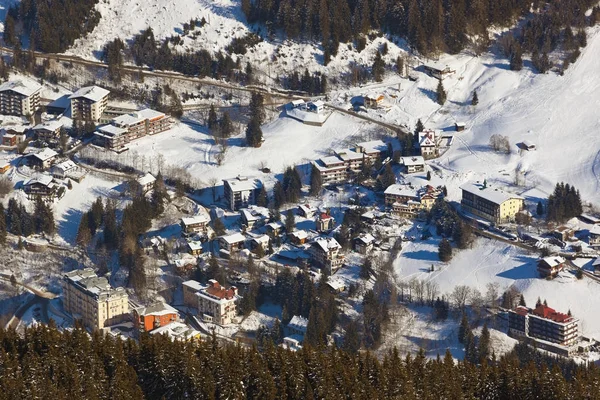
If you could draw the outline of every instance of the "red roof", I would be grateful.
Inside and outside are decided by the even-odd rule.
[[[333,218],[329,215],[325,213],[321,213],[320,218],[322,220],[330,219]]]
[[[234,287],[227,289],[219,284],[217,281],[211,280],[209,282],[209,287],[205,290],[207,294],[216,297],[220,299],[231,299],[235,297],[236,293],[236,288]]]
[[[552,320],[553,321],[561,323],[567,322],[573,318],[568,315],[563,313],[557,312],[554,309],[541,304],[535,308],[532,313],[540,317]]]

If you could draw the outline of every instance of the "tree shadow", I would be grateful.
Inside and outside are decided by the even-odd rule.
[[[505,271],[498,273],[496,276],[505,278],[513,280],[518,280],[539,278],[539,276],[535,263],[529,262]]]
[[[419,87],[418,89],[427,97],[434,102],[437,102],[437,92],[433,90]]]
[[[57,230],[58,234],[67,242],[73,245],[76,241],[78,227],[82,217],[83,211],[78,209],[70,208],[63,216],[63,220],[58,223]]]
[[[438,261],[438,254],[435,252],[427,250],[421,250],[417,251],[411,251],[403,253],[403,257],[410,259],[417,260]]]

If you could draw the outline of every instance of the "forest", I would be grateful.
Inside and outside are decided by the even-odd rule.
[[[144,335],[138,342],[95,333],[91,335],[79,327],[61,332],[51,325],[26,328],[22,337],[12,330],[0,330],[0,399],[186,399],[410,399],[561,399],[599,399],[600,371],[594,366],[587,367],[544,355],[524,345],[517,345],[510,353],[498,358],[493,355],[479,365],[453,360],[449,352],[435,359],[427,359],[423,353],[403,356],[394,349],[378,357],[368,352],[356,354],[333,348],[307,347],[295,353],[267,344],[262,351],[252,348],[243,348],[232,344],[221,345],[213,338],[193,342],[171,341],[168,337]]]

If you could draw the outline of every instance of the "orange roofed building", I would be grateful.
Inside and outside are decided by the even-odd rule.
[[[226,325],[237,322],[236,300],[238,299],[238,290],[234,285],[228,289],[221,285],[215,280],[212,279],[208,281],[208,286],[198,291],[196,295],[198,299],[198,311],[202,316],[205,321],[215,323],[221,325]]]
[[[570,315],[555,311],[554,309],[540,303],[535,309],[531,309],[521,306],[509,311],[509,332],[519,336],[527,336],[566,346],[570,346],[576,343],[580,336],[578,326],[579,320]]]
[[[146,307],[141,307],[134,309],[133,313],[134,317],[134,324],[137,330],[148,332],[167,325],[171,323],[179,320],[179,315],[176,309],[165,303],[158,302]]]

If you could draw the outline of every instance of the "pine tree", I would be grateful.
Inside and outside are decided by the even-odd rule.
[[[253,116],[249,122],[246,129],[246,141],[249,146],[254,147],[259,147],[262,145],[263,137],[262,128],[261,130],[259,119],[258,117]]]
[[[391,163],[388,163],[385,168],[384,172],[380,180],[381,187],[381,191],[387,189],[391,185],[396,183],[396,178],[392,168]]]
[[[289,209],[286,213],[285,225],[286,233],[289,234],[293,232],[294,231],[296,222],[295,221],[295,217],[293,209]]]
[[[382,81],[385,73],[385,63],[382,58],[381,54],[378,50],[377,52],[373,63],[372,70],[373,76],[375,80],[375,81],[380,82]]]
[[[344,336],[344,340],[342,345],[342,349],[347,352],[351,354],[356,354],[360,349],[361,342],[359,332],[359,323],[353,320],[348,325]]]
[[[266,189],[263,184],[260,190],[256,200],[257,206],[263,207],[267,207],[268,205],[268,197]]]
[[[277,181],[274,186],[273,191],[273,199],[275,208],[278,209],[285,203],[286,199],[285,192],[283,186],[283,184],[279,181]]]
[[[539,296],[536,302],[536,308],[540,306],[542,304],[541,299]]]
[[[428,171],[426,177],[426,178],[429,182],[431,179],[431,173],[432,172]]]
[[[544,210],[543,203],[540,201],[538,201],[536,210],[536,214],[539,216],[542,216],[544,214]]]
[[[467,317],[465,312],[463,312],[462,315],[461,322],[459,326],[458,337],[458,341],[463,344],[465,343],[466,335],[469,329],[470,329]]]
[[[208,117],[207,125],[209,129],[209,130],[214,131],[216,127],[217,129],[218,123],[218,119],[217,114],[215,110],[215,108],[213,104],[211,104]]]
[[[441,78],[438,82],[438,85],[436,90],[437,98],[437,103],[440,105],[444,105],[447,99],[447,94],[445,90]]]
[[[481,361],[489,359],[490,355],[490,333],[487,326],[486,322],[483,327],[481,335],[479,339],[478,348],[479,358]]]
[[[522,52],[521,48],[519,44],[514,44],[511,51],[510,60],[510,70],[516,71],[520,71],[523,67]]]
[[[234,132],[234,128],[233,123],[229,114],[226,110],[223,114],[223,115],[219,124],[219,130],[221,137],[225,138],[229,138],[233,133]]]
[[[372,263],[372,259],[369,257],[365,257],[360,269],[359,276],[362,279],[367,280],[370,278],[372,269],[373,267]]]
[[[468,329],[465,335],[465,360],[473,364],[477,364],[479,360],[479,357],[475,338],[471,329]]]
[[[443,262],[447,262],[451,260],[452,256],[452,247],[450,243],[447,239],[443,238],[440,242],[438,249],[438,253],[439,259]]]
[[[322,189],[322,179],[319,171],[315,164],[312,164],[311,170],[311,174],[310,189],[309,194],[312,196],[318,196],[320,193]]]
[[[0,245],[4,245],[6,243],[7,233],[7,228],[6,215],[3,204],[0,201]]]
[[[471,105],[475,106],[478,105],[478,96],[477,91],[473,91],[472,99],[471,104]]]
[[[217,236],[221,236],[225,234],[226,232],[225,226],[221,218],[216,218],[213,222],[213,228]]]
[[[520,296],[519,302],[519,306],[521,306],[526,307],[526,303],[523,295],[522,293]]]
[[[249,107],[251,118],[256,120],[259,126],[265,122],[266,114],[264,106],[264,100],[263,95],[259,93],[253,92],[251,98],[250,102]]]

